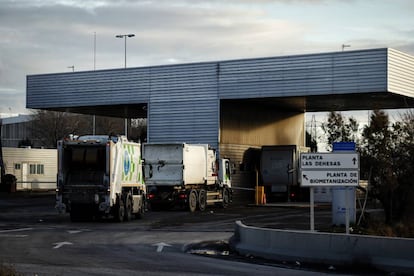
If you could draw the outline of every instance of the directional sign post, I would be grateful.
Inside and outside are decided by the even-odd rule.
[[[301,186],[358,186],[359,180],[359,157],[358,153],[352,153],[345,152],[341,153],[301,153]]]
[[[328,171],[306,170],[302,170],[301,174],[302,176],[302,181],[301,185],[304,187],[315,186],[358,186],[359,178],[359,170],[348,170]]]
[[[300,178],[302,187],[310,187],[311,222],[311,231],[314,231],[314,201],[313,188],[323,186],[359,186],[359,154],[354,152],[336,152],[334,153],[302,153],[300,160],[301,174]]]

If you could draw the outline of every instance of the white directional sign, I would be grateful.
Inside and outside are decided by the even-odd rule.
[[[302,153],[300,158],[301,174],[300,178],[301,180],[301,186],[358,186],[359,180],[359,154],[354,152],[341,152],[339,153]]]
[[[308,186],[358,186],[359,180],[359,174],[358,170],[345,170],[331,171],[321,170],[323,171],[317,170],[302,170],[301,173],[302,181],[301,185],[305,187]]]
[[[301,170],[314,169],[359,169],[359,153],[347,153],[301,153]]]

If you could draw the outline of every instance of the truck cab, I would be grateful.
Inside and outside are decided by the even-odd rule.
[[[230,160],[228,159],[219,159],[218,177],[219,181],[221,187],[231,187],[231,176],[232,172]]]

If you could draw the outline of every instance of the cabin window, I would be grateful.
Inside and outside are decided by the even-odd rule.
[[[15,171],[16,170],[20,170],[21,168],[21,164],[19,163],[15,163],[14,166]]]
[[[37,174],[44,174],[44,165],[42,164],[37,164]]]
[[[29,169],[30,174],[44,174],[44,165],[42,164],[30,164]]]

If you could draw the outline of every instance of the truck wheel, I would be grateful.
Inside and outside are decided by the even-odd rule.
[[[115,210],[115,220],[118,222],[122,222],[124,219],[125,214],[125,210],[124,203],[122,199],[119,199],[118,205],[117,206]]]
[[[230,200],[230,196],[229,191],[227,188],[224,188],[223,191],[223,195],[222,208],[227,208],[229,204]]]
[[[145,213],[147,207],[146,206],[145,195],[142,196],[141,205],[139,209],[138,213],[135,214],[135,217],[138,219],[142,219],[144,217],[144,213]]]
[[[195,212],[197,207],[197,194],[196,190],[191,190],[189,194],[188,204],[190,212]]]
[[[201,191],[200,189],[198,201],[199,203],[199,209],[200,211],[204,211],[206,209],[207,201],[207,194],[206,190],[202,189]]]
[[[132,217],[132,201],[130,195],[128,194],[125,200],[126,204],[125,205],[125,211],[124,220],[127,221],[131,221]]]
[[[138,212],[138,213],[135,214],[135,218],[139,219],[143,219],[145,211],[144,212],[143,207],[141,207]]]

